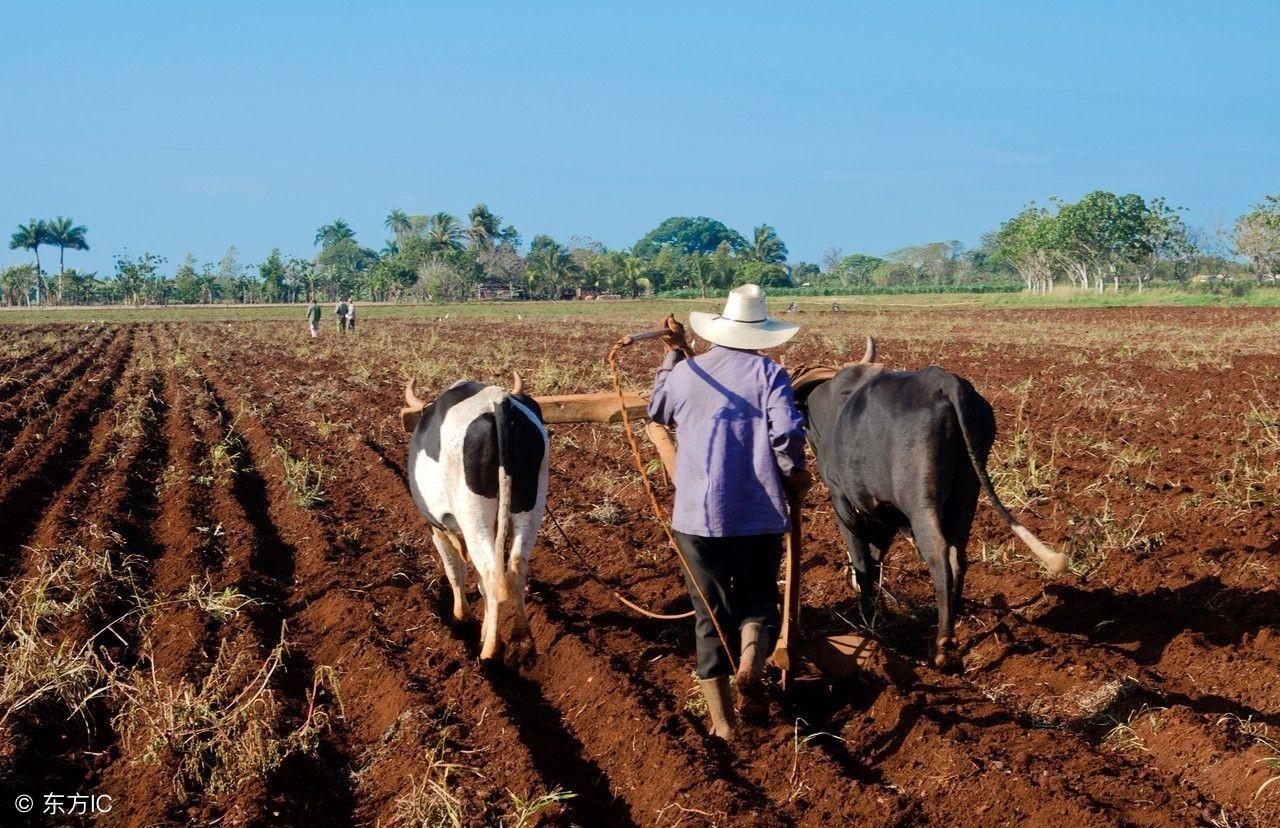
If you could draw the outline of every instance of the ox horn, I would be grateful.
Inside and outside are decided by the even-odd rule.
[[[411,408],[417,410],[423,409],[426,405],[424,401],[417,397],[414,386],[415,382],[412,378],[407,381],[404,392],[406,404]]]
[[[868,335],[866,338],[865,352],[859,364],[868,364],[874,362],[876,357],[876,344],[872,336]]]
[[[523,388],[523,382],[519,373],[513,369],[512,371],[513,379],[513,389],[511,393],[514,395],[521,395]]]

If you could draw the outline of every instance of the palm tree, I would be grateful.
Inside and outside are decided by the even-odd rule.
[[[429,217],[426,234],[431,247],[435,252],[458,251],[463,249],[464,232],[456,218],[446,212],[439,212]]]
[[[779,237],[775,228],[766,223],[754,228],[753,242],[748,254],[748,259],[768,264],[785,262],[788,254],[787,246]]]
[[[631,254],[622,261],[622,275],[623,284],[633,299],[637,296],[646,280],[643,275],[645,268],[644,260]]]
[[[501,234],[501,217],[496,215],[483,203],[478,203],[470,212],[469,216],[471,224],[466,234],[475,248],[482,251],[487,251],[492,249],[494,242]]]
[[[394,209],[387,216],[384,222],[384,226],[391,230],[398,240],[411,231],[412,227],[412,223],[407,213],[399,209]]]
[[[343,219],[337,219],[332,222],[318,228],[315,236],[314,243],[322,247],[328,247],[333,244],[344,239],[354,239],[355,231]]]
[[[59,216],[48,223],[49,243],[58,247],[60,251],[58,290],[58,299],[61,304],[63,292],[63,277],[65,270],[65,249],[88,251],[89,247],[86,240],[87,228],[82,225],[76,225],[71,218]]]
[[[43,286],[39,256],[39,246],[43,244],[49,244],[51,240],[48,225],[45,221],[32,218],[27,225],[19,225],[16,232],[11,235],[9,249],[27,249],[33,251],[35,255],[36,279],[36,295],[37,303],[43,302]]]
[[[712,284],[714,272],[713,264],[710,258],[703,254],[695,252],[689,255],[686,260],[689,279],[691,286],[698,288],[701,293],[701,298],[706,298],[708,289]]]

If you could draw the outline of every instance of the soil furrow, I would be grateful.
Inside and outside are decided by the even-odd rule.
[[[70,386],[101,361],[101,353],[98,347],[105,343],[108,349],[119,335],[119,330],[103,330],[93,341],[93,347],[85,348],[78,356],[35,366],[22,384],[14,386],[14,391],[0,405],[0,449],[8,452],[17,450],[20,433],[34,422],[40,422],[55,415],[57,405],[63,395],[71,393]]]
[[[358,516],[339,500],[326,507],[325,520],[292,504],[278,468],[267,475],[273,514],[280,512],[280,522],[293,524],[302,554],[297,562],[299,579],[309,587],[298,596],[301,638],[315,638],[308,646],[314,657],[323,654],[342,670],[343,684],[363,697],[380,699],[375,710],[347,710],[355,752],[404,751],[410,746],[382,743],[400,712],[419,708],[440,719],[448,708],[459,725],[460,750],[484,777],[478,797],[489,810],[502,806],[505,792],[499,781],[522,796],[537,795],[573,783],[575,792],[599,778],[585,767],[581,776],[571,774],[572,755],[533,755],[523,742],[512,739],[521,731],[514,709],[484,681],[467,675],[473,654],[430,609],[435,605],[416,584],[397,572],[404,562],[394,550],[403,540],[390,527],[415,525],[374,520],[367,513],[361,514],[359,535],[344,534],[343,523]],[[369,807],[361,812],[368,819],[382,812],[415,775],[428,770],[405,757],[400,761],[382,761],[383,773],[368,782]],[[270,453],[277,440],[302,443],[303,424],[285,425],[273,414],[261,422],[251,413],[242,417],[248,444]],[[612,793],[596,789],[578,794],[602,816],[618,816]],[[359,482],[358,477],[341,480],[328,476],[325,493],[332,498],[334,489]],[[240,395],[210,370],[216,386],[232,400]],[[356,637],[372,641],[375,646],[352,650],[348,643]],[[413,648],[428,650],[422,661],[404,658]],[[409,544],[425,552],[421,536],[411,533]]]
[[[144,335],[121,372],[110,405],[94,424],[88,453],[66,489],[67,499],[81,504],[73,520],[52,510],[37,534],[36,543],[22,558],[23,577],[30,577],[64,561],[91,566],[79,576],[88,579],[69,586],[83,596],[67,606],[74,611],[60,618],[49,633],[73,647],[91,646],[107,666],[129,662],[132,651],[131,631],[137,623],[136,599],[143,585],[146,550],[142,528],[149,505],[147,494],[159,464],[160,444],[154,437],[154,424],[161,413],[156,377],[148,362],[155,349]],[[39,790],[82,790],[96,777],[101,757],[113,740],[105,696],[92,699],[75,717],[59,717],[56,727],[46,722],[24,728],[13,746],[15,779],[39,777]],[[102,573],[93,562],[105,556],[107,571]]]
[[[60,400],[55,411],[46,423],[35,418],[26,425],[0,465],[0,513],[6,514],[6,520],[0,522],[0,559],[6,575],[18,559],[18,548],[27,541],[46,508],[77,472],[81,462],[89,451],[94,423],[104,415],[116,380],[122,372],[132,352],[134,335],[132,331],[122,331],[116,337],[92,376]]]

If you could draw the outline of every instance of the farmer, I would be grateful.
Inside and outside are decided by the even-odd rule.
[[[314,338],[318,337],[321,315],[321,309],[318,303],[313,298],[308,308],[307,315],[311,337]]]
[[[350,332],[354,332],[356,324],[356,310],[353,296],[349,296],[347,300],[347,326]]]
[[[337,318],[339,331],[342,335],[346,333],[348,324],[348,303],[340,300],[335,309],[335,314]]]
[[[730,661],[719,636],[739,654],[737,680],[740,713],[749,718],[763,717],[769,708],[763,685],[763,661],[771,654],[779,629],[777,577],[784,534],[790,530],[788,492],[803,492],[810,480],[805,467],[803,421],[794,403],[787,370],[758,351],[782,345],[798,332],[799,325],[768,318],[762,288],[751,283],[730,292],[722,314],[691,312],[690,324],[713,347],[689,360],[683,359],[684,329],[670,316],[665,322],[667,355],[656,375],[648,413],[658,424],[675,424],[678,439],[672,531],[693,575],[685,574],[695,611],[697,674],[710,714],[714,736],[731,739],[736,717],[729,696]]]

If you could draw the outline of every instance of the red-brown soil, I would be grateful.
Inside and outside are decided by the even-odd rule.
[[[885,568],[886,612],[876,631],[887,653],[863,678],[839,683],[805,672],[791,704],[728,747],[708,740],[696,703],[689,628],[635,617],[611,597],[615,587],[652,607],[680,611],[688,603],[617,426],[554,426],[550,507],[571,545],[548,518],[531,564],[530,601],[538,658],[522,670],[478,664],[475,628],[448,624],[440,564],[404,484],[406,438],[397,421],[403,379],[414,376],[424,397],[461,378],[500,381],[515,366],[535,394],[605,389],[603,354],[611,340],[649,325],[623,317],[364,321],[358,337],[311,340],[292,322],[5,327],[12,343],[0,369],[0,577],[17,585],[71,544],[101,548],[134,579],[131,596],[113,587],[59,621],[53,635],[95,640],[114,665],[172,686],[209,675],[221,647],[264,661],[283,635],[289,646],[272,681],[279,733],[301,726],[319,705],[333,713],[314,743],[268,772],[219,791],[174,783],[176,769],[121,735],[116,696],[107,691],[73,716],[56,702],[23,708],[0,725],[0,813],[18,793],[98,791],[114,798],[100,824],[397,824],[412,789],[443,774],[463,824],[517,824],[518,800],[572,793],[534,815],[532,823],[595,825],[799,824],[1264,825],[1280,821],[1280,782],[1258,791],[1280,766],[1280,311],[1132,309],[809,314],[785,361],[857,355],[864,333],[877,335],[885,362],[904,368],[936,363],[969,377],[996,408],[1001,431],[992,465],[999,489],[1039,536],[1072,556],[1070,574],[1046,578],[986,506],[979,507],[960,635],[965,670],[953,676],[929,667],[932,591],[910,544],[899,540]],[[856,603],[826,492],[819,486],[807,498],[803,623],[806,638],[849,631]],[[195,579],[253,600],[227,620],[180,599]],[[322,470],[320,502],[306,505],[289,482],[297,459]],[[642,388],[658,355],[638,348],[624,356],[628,384]],[[98,633],[142,595],[157,608],[114,622],[110,639]]]

